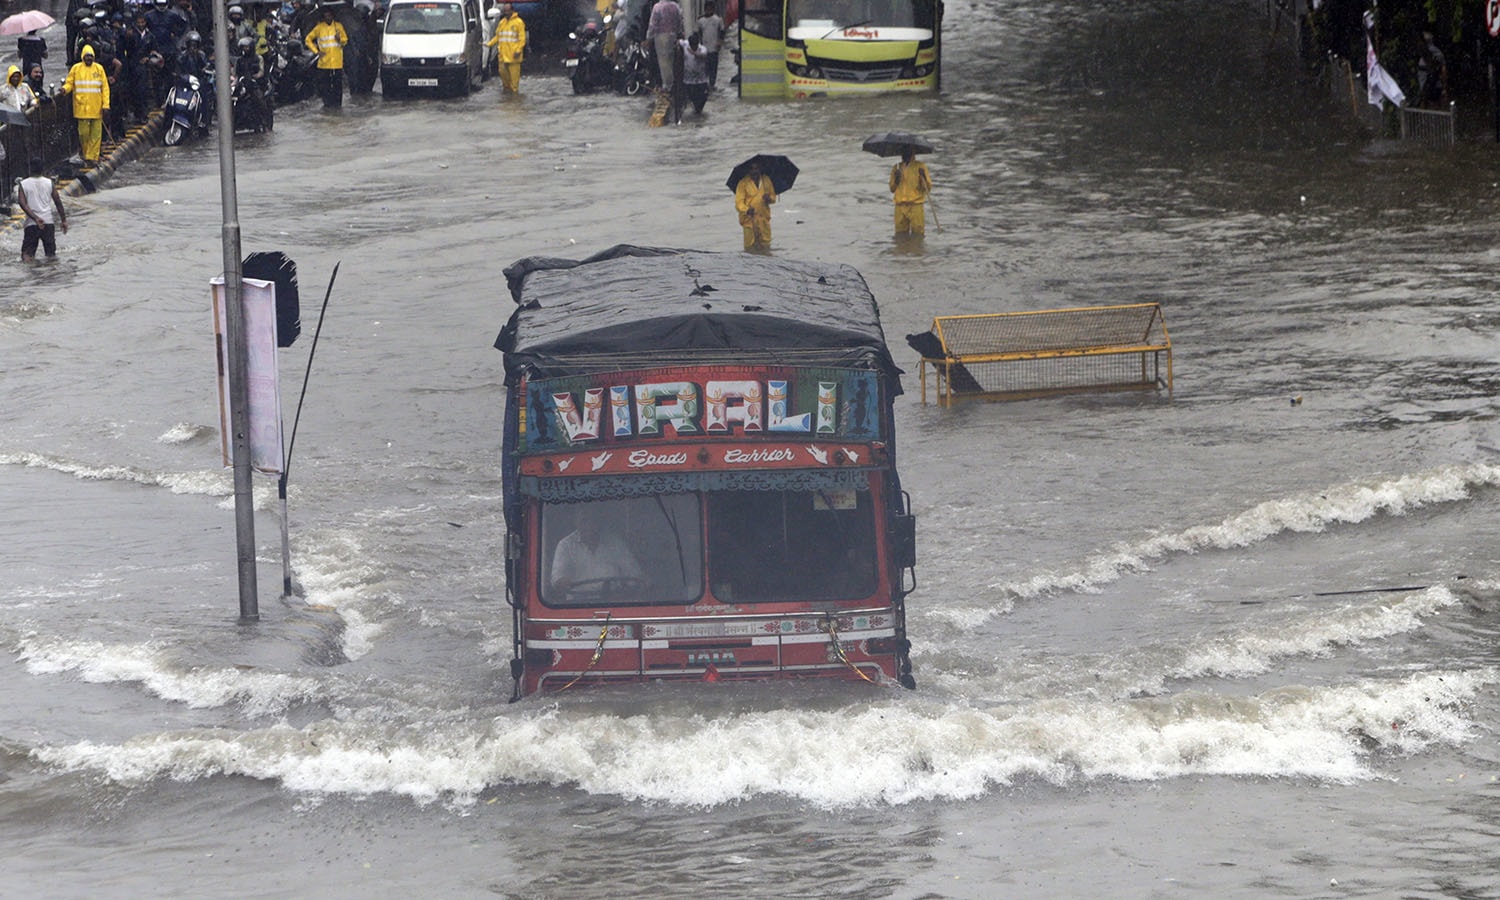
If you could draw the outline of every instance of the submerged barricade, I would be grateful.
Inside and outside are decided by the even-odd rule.
[[[920,353],[921,402],[928,403],[928,367],[933,371],[936,402],[944,407],[963,399],[1012,400],[1086,391],[1163,388],[1172,393],[1171,342],[1159,303],[1138,304],[990,314],[935,316],[931,332],[906,336],[909,344]]]

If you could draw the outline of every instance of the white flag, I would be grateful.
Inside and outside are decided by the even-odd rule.
[[[1378,108],[1382,106],[1382,99],[1387,99],[1399,107],[1404,105],[1405,96],[1397,83],[1383,68],[1378,61],[1372,41],[1367,33],[1367,72],[1368,102]]]

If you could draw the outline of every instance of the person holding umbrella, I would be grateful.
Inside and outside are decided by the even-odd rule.
[[[769,250],[771,241],[770,206],[776,202],[777,194],[770,178],[764,174],[759,160],[752,160],[746,172],[735,187],[735,203],[743,233],[745,250]]]
[[[799,172],[798,167],[785,155],[757,154],[735,166],[726,181],[726,186],[735,193],[736,207],[744,233],[744,246],[747,251],[754,250],[769,251],[771,238],[769,206],[777,201],[778,196],[791,189]]]
[[[17,48],[21,63],[20,67],[23,72],[29,71],[32,65],[41,65],[43,60],[48,56],[46,40],[37,34],[37,28],[17,37]]]
[[[29,9],[6,17],[0,21],[0,35],[17,35],[16,45],[20,60],[19,64],[23,73],[28,72],[33,64],[39,64],[47,55],[47,43],[37,32],[53,24],[55,20],[47,13],[34,9]]]
[[[925,203],[930,193],[932,184],[928,166],[915,159],[915,147],[907,146],[903,151],[901,161],[893,166],[889,179],[889,188],[893,195],[895,234],[910,234],[921,236],[925,234]]]

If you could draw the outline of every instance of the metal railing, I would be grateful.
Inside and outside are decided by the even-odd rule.
[[[45,168],[49,170],[79,152],[76,127],[72,114],[71,96],[62,95],[42,104],[28,116],[30,127],[13,124],[0,127],[0,147],[5,151],[0,162],[0,206],[14,202],[14,190],[16,182],[27,175],[30,157],[40,157]]]
[[[1158,302],[1024,312],[935,317],[930,340],[918,348],[922,403],[927,403],[927,366],[934,370],[938,405],[949,406],[956,400],[973,398],[1020,399],[1081,391],[1163,388],[1172,393],[1171,343]]]
[[[1446,109],[1435,109],[1404,107],[1400,108],[1400,137],[1404,140],[1411,140],[1430,145],[1450,147],[1456,145],[1455,112],[1455,103],[1449,102]]]
[[[1391,127],[1382,111],[1369,103],[1366,84],[1362,76],[1353,72],[1348,61],[1338,57],[1330,57],[1326,68],[1328,89],[1335,103],[1348,109],[1351,116],[1363,127],[1377,135],[1390,136],[1390,127],[1398,128],[1396,136],[1403,140],[1408,140],[1435,147],[1450,147],[1456,145],[1456,105],[1450,101],[1445,108],[1432,109],[1406,106],[1398,108],[1399,124]]]

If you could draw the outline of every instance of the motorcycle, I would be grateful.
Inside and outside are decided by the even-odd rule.
[[[272,131],[274,126],[274,111],[254,78],[234,76],[231,81],[231,97],[233,109],[234,125],[236,131],[252,131],[257,133]]]
[[[574,94],[586,94],[602,88],[613,88],[616,82],[616,67],[604,56],[605,32],[594,22],[590,21],[585,24],[580,31],[570,34],[571,39],[564,65],[572,69],[571,80]]]
[[[637,42],[630,45],[624,53],[618,78],[619,89],[628,95],[638,95],[654,87],[658,79],[655,62],[647,52],[642,42]]]
[[[310,98],[316,94],[313,59],[301,43],[288,40],[277,41],[268,61],[268,79],[270,83],[267,94],[268,102],[274,107],[285,106]]]
[[[195,76],[183,74],[179,76],[167,95],[164,105],[170,122],[163,136],[163,144],[174,147],[185,139],[207,132],[210,120],[209,107],[199,81]]]

